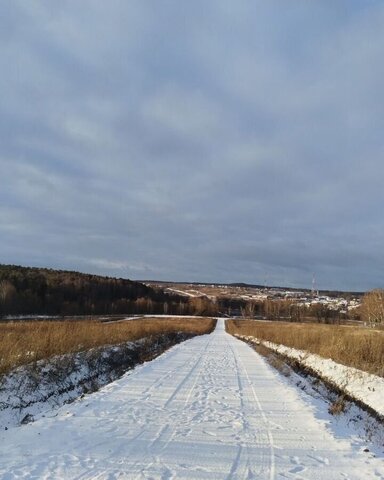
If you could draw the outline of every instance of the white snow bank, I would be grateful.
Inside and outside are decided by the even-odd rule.
[[[270,349],[280,354],[299,361],[304,366],[309,368],[317,374],[345,392],[353,398],[359,401],[372,409],[380,415],[384,417],[384,378],[360,370],[352,367],[348,367],[328,359],[323,358],[315,354],[267,341],[261,340],[250,336],[234,335],[238,338],[256,344],[261,344]]]

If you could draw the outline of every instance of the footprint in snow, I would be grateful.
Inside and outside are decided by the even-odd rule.
[[[300,473],[306,470],[306,468],[302,466],[297,466],[295,467],[290,470],[289,469],[289,473],[294,474]]]
[[[308,455],[308,457],[316,461],[322,465],[328,465],[330,464],[329,459],[325,457],[317,456]]]

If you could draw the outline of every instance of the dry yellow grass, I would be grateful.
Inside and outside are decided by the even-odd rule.
[[[259,322],[248,320],[228,320],[227,325],[227,331],[232,334],[249,335],[265,340],[314,353],[326,358],[330,358],[336,362],[382,376],[384,376],[384,332],[358,327],[311,324],[303,324],[284,322]]]
[[[159,334],[175,332],[183,332],[193,334],[203,334],[212,331],[216,322],[212,319],[156,319],[146,318],[124,322],[107,324],[94,321],[31,321],[0,324],[0,374],[3,374],[18,366],[55,355],[86,350],[97,346],[117,344]]]

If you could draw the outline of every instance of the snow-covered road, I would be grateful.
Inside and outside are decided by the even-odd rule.
[[[247,345],[225,333],[224,322],[220,320],[213,334],[195,338],[174,347],[155,360],[139,367],[119,380],[71,405],[60,409],[53,418],[42,418],[32,424],[0,432],[0,479],[32,478],[41,479],[183,479],[258,479],[384,479],[384,466],[382,461],[342,438],[335,438],[324,419],[320,418],[314,405],[286,382]]]

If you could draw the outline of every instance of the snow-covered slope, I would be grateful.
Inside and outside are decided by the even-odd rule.
[[[344,438],[334,436],[326,421],[318,417],[314,406],[289,385],[258,355],[246,344],[225,333],[223,321],[219,321],[214,334],[196,338],[174,347],[155,360],[137,368],[112,384],[72,405],[61,409],[55,418],[42,418],[32,424],[0,432],[0,477],[7,480],[24,478],[53,479],[181,479],[258,479],[384,479],[384,466],[382,460],[362,451],[357,442],[352,444]]]
[[[17,368],[6,375],[0,377],[0,430],[19,425],[24,422],[28,423],[40,414],[57,409],[65,404],[70,403],[85,393],[93,392],[122,376],[125,372],[141,362],[144,354],[146,358],[153,358],[174,344],[185,340],[190,335],[180,332],[175,332],[151,337],[145,337],[132,342],[97,347],[82,352],[59,355]]]

